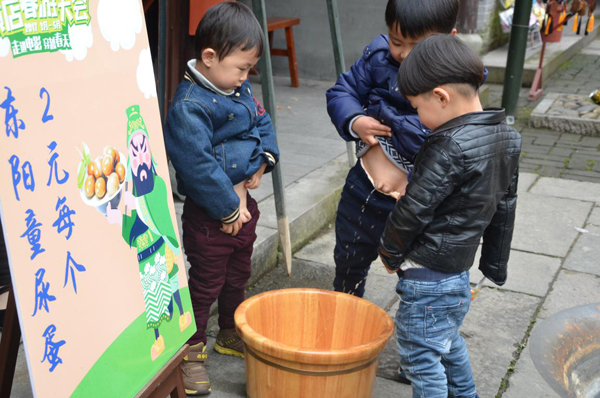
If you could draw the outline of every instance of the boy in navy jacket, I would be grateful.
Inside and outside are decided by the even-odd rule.
[[[367,274],[371,264],[377,257],[377,247],[388,215],[394,207],[397,197],[404,193],[415,155],[429,130],[421,123],[415,110],[398,89],[397,74],[402,61],[419,41],[434,33],[456,34],[455,25],[458,12],[458,0],[389,0],[385,12],[389,34],[376,37],[365,49],[363,55],[347,72],[340,75],[335,85],[327,91],[327,110],[342,139],[356,142],[358,162],[349,172],[338,209],[336,221],[336,242],[334,257],[336,265],[335,290],[363,297]]]
[[[248,189],[258,188],[262,175],[272,170],[279,156],[275,135],[270,117],[254,97],[246,75],[263,53],[264,41],[262,30],[249,8],[240,3],[223,2],[210,8],[198,26],[195,38],[195,59],[188,62],[185,78],[176,91],[167,118],[165,130],[166,149],[176,170],[179,191],[186,196],[183,212],[183,244],[191,267],[189,271],[189,286],[198,331],[189,340],[190,352],[182,364],[186,393],[190,395],[202,395],[210,393],[210,384],[204,365],[206,358],[206,329],[211,305],[218,299],[219,328],[214,350],[222,354],[244,357],[244,345],[235,330],[234,311],[244,299],[244,290],[251,273],[251,257],[259,213],[256,201],[249,196]]]

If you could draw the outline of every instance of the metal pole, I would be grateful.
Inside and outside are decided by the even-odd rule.
[[[159,0],[159,32],[158,55],[158,97],[161,121],[163,124],[165,120],[165,82],[166,58],[167,14],[167,4],[168,0]]]
[[[510,39],[503,91],[502,100],[502,107],[505,107],[507,116],[515,116],[516,112],[518,99],[522,82],[523,71],[529,27],[529,22],[532,6],[532,0],[516,0]]]
[[[254,13],[262,28],[265,34],[266,46],[264,53],[259,62],[264,107],[271,117],[275,132],[277,132],[277,125],[276,110],[272,72],[271,56],[269,51],[270,45],[268,41],[265,0],[253,0],[252,3]],[[275,167],[272,173],[274,194],[278,228],[286,268],[289,275],[291,275],[292,265],[292,254],[289,223],[285,206],[284,185],[283,185],[280,162]]]
[[[339,16],[337,4],[337,0],[327,0],[328,15],[334,53],[334,58],[336,70],[336,75],[338,76],[346,71],[343,50],[339,20]],[[353,167],[356,162],[354,142],[347,142],[347,151],[349,166]]]

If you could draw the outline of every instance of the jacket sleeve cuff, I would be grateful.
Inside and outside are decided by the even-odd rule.
[[[238,220],[238,219],[240,215],[240,211],[239,206],[233,213],[226,217],[220,219],[220,221],[224,224],[229,224],[233,223]]]
[[[274,167],[277,163],[277,161],[275,157],[272,153],[269,152],[265,152],[265,153],[267,157],[268,162],[268,166]]]
[[[271,172],[274,168],[277,163],[277,160],[275,156],[271,153],[265,150],[264,154],[266,157],[266,163],[267,165],[264,172],[265,174]]]
[[[348,131],[351,136],[357,139],[360,139],[359,135],[352,129],[353,125],[356,120],[365,115],[357,115],[350,120],[348,127]]]
[[[502,266],[494,265],[483,261],[480,261],[479,269],[483,274],[487,278],[497,285],[500,286],[504,285],[507,279],[507,269],[506,265],[500,265]]]
[[[403,256],[396,256],[392,255],[384,249],[384,247],[380,245],[377,251],[385,267],[389,270],[393,272],[397,272],[400,268],[403,262]]]

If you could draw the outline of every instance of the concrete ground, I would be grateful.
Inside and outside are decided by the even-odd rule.
[[[525,89],[519,103],[521,114],[516,125],[523,135],[523,149],[517,218],[507,284],[500,288],[486,284],[473,303],[461,331],[469,346],[475,379],[482,398],[557,397],[539,375],[529,354],[528,339],[532,329],[549,316],[567,308],[599,301],[600,271],[598,264],[600,241],[600,170],[589,167],[588,159],[600,159],[600,139],[527,128],[527,110],[535,108],[535,103],[527,103]],[[270,180],[265,178],[263,185],[254,195],[260,202],[261,217],[253,262],[255,270],[247,295],[287,287],[312,287],[330,289],[334,271],[332,255],[334,240],[332,225],[339,193],[348,169],[344,142],[337,136],[326,114],[324,92],[332,83],[301,80],[301,88],[290,89],[288,77],[276,78],[276,101],[286,200],[295,250],[292,276],[288,277],[283,266],[277,266],[278,252],[275,210]],[[566,90],[592,90],[599,82],[600,41],[596,40],[557,72],[545,85],[546,92]],[[212,318],[209,326],[210,374],[213,385],[212,397],[245,397],[245,370],[243,360],[217,355],[212,349],[216,332],[216,320]],[[395,381],[398,361],[392,341],[382,355],[373,397],[411,397],[410,388]],[[378,305],[393,316],[398,303],[394,290],[396,280],[375,263],[368,279],[365,298]],[[24,355],[21,349],[12,397],[24,398],[32,396]],[[490,103],[499,103],[501,87],[491,86]],[[470,281],[477,282],[481,276],[474,267]],[[572,83],[562,84],[569,77]]]

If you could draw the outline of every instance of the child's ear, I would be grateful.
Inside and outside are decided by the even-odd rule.
[[[206,67],[211,67],[214,62],[215,62],[217,57],[216,54],[215,50],[211,48],[207,48],[202,51],[202,62],[204,63]]]
[[[450,34],[453,36],[455,36],[457,33],[457,29],[455,28],[453,28]]]
[[[450,100],[450,96],[447,90],[441,87],[437,87],[433,89],[433,95],[437,102],[439,102],[442,108],[444,108],[448,105]]]

